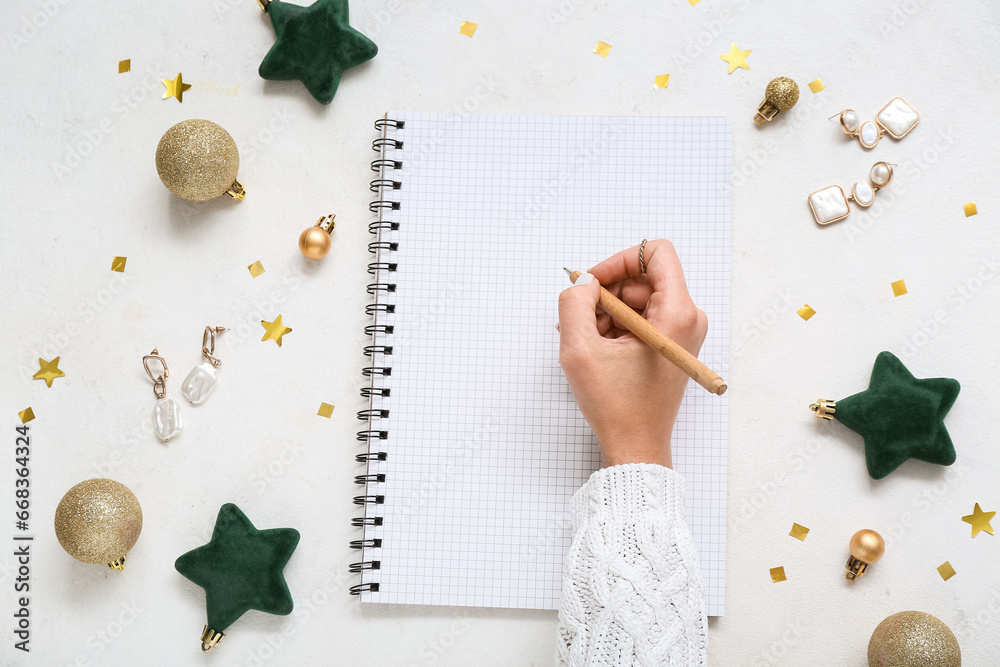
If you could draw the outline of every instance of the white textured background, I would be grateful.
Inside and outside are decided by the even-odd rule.
[[[991,0],[808,3],[735,0],[608,2],[561,0],[450,3],[440,0],[354,2],[352,22],[380,45],[378,58],[346,75],[333,105],[321,108],[298,83],[264,83],[255,70],[273,40],[271,26],[252,0],[185,0],[159,3],[8,0],[0,21],[3,97],[0,257],[3,266],[2,395],[8,453],[0,525],[13,534],[13,451],[17,410],[33,406],[32,654],[12,650],[13,548],[0,548],[1,664],[49,665],[549,664],[554,651],[555,614],[470,609],[364,607],[347,595],[353,494],[366,276],[372,121],[386,109],[557,114],[705,114],[734,116],[733,330],[728,615],[710,623],[710,662],[719,665],[863,665],[869,633],[884,616],[909,608],[935,613],[959,635],[968,666],[1000,662],[995,630],[1000,615],[999,537],[983,534],[972,541],[962,517],[979,501],[986,510],[1000,509],[994,436],[998,274],[996,133],[998,12]],[[836,424],[820,424],[806,408],[818,396],[840,398],[865,388],[873,359],[882,348],[897,352],[917,376],[953,376],[964,386],[948,422],[959,456],[951,469],[910,462],[881,482],[866,477],[860,438]],[[286,571],[297,609],[288,619],[251,612],[235,624],[221,649],[203,657],[196,646],[205,615],[201,591],[173,571],[174,558],[208,540],[220,504],[235,500],[259,527],[296,526],[304,536]],[[59,547],[50,524],[57,502],[69,486],[93,476],[111,476],[132,488],[142,503],[146,527],[123,574],[74,562]],[[240,146],[247,200],[187,204],[159,184],[153,160],[157,139],[175,121],[205,117],[227,127]],[[148,431],[153,396],[139,359],[157,345],[171,366],[171,393],[198,359],[201,330],[207,323],[232,327],[219,341],[220,388],[200,409],[184,405],[185,433],[165,447]],[[848,186],[878,159],[898,163],[896,179],[873,208],[827,228],[816,228],[805,201],[809,192],[832,183]],[[924,117],[911,135],[865,152],[825,118],[850,105],[867,119],[896,94],[905,97]],[[886,557],[854,586],[842,578],[849,536],[860,527],[878,528],[889,541]],[[795,78],[803,91],[798,106],[761,130],[750,121],[768,80],[780,74]],[[328,211],[339,214],[333,251],[322,263],[306,263],[294,245],[300,230]],[[281,314],[293,330],[282,348],[260,342],[259,320]],[[66,374],[49,388],[32,378],[37,358],[59,355]],[[182,102],[160,100],[160,79],[180,72],[194,86]],[[751,50],[750,70],[728,75],[720,56],[732,42]],[[793,520],[813,529],[804,544],[786,536]],[[946,559],[959,573],[944,583],[934,569]],[[337,405],[331,421],[314,416],[320,400]],[[784,564],[789,581],[772,585],[767,570]],[[457,32],[462,19],[481,24],[473,40]],[[614,45],[607,60],[590,53],[597,39]],[[805,323],[793,311],[807,301],[819,314]],[[245,266],[260,258],[268,272],[252,281]],[[902,277],[911,293],[893,299],[889,283]],[[115,254],[129,257],[125,275],[109,271]],[[669,89],[653,90],[652,78],[670,72]],[[981,213],[966,220],[961,205],[975,199]],[[828,88],[815,96],[805,85],[818,77]],[[132,73],[116,74],[122,58],[132,58]]]

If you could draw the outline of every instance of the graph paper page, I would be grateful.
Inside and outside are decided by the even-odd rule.
[[[374,364],[392,369],[372,384],[390,389],[389,397],[373,399],[373,407],[390,410],[387,418],[373,420],[371,428],[385,431],[387,437],[370,441],[370,452],[385,452],[385,461],[371,461],[367,473],[385,475],[384,483],[371,483],[366,493],[384,495],[384,503],[364,506],[367,517],[382,516],[382,525],[365,527],[365,538],[382,540],[379,548],[365,548],[363,561],[378,561],[380,569],[364,571],[361,581],[378,584],[378,590],[361,593],[370,602],[557,609],[563,564],[571,539],[570,497],[599,466],[599,451],[593,434],[578,410],[558,362],[557,297],[569,284],[562,266],[584,269],[644,238],[673,240],[683,264],[692,298],[708,315],[709,333],[699,358],[723,377],[728,377],[731,135],[729,118],[466,116],[390,112],[389,117],[405,121],[401,129],[389,128],[385,136],[402,144],[385,149],[385,158],[402,164],[383,173],[401,185],[378,196],[400,203],[398,209],[384,208],[380,219],[398,223],[398,230],[384,231],[379,239],[399,245],[380,254],[379,261],[396,263],[395,271],[379,271],[378,281],[395,285],[394,291],[378,294],[379,302],[396,306],[392,314],[379,314],[377,323],[392,325],[392,334],[377,335],[375,343],[392,347],[391,354],[373,356]],[[686,512],[702,564],[709,615],[721,615],[724,609],[727,401],[690,382],[671,440],[675,467],[687,480]]]

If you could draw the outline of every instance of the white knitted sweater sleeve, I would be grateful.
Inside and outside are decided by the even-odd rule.
[[[646,665],[699,666],[707,664],[707,623],[700,566],[684,512],[685,479],[672,469],[653,464],[630,464],[604,468],[594,473],[572,499],[573,539],[565,566],[559,615],[558,659],[561,665]]]

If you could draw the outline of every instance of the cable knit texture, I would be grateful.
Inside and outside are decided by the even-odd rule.
[[[572,499],[574,535],[564,572],[559,619],[558,662],[575,666],[620,665],[669,665],[683,667],[707,665],[707,623],[700,566],[684,512],[685,479],[672,469],[653,464],[630,464],[605,468],[594,473]]]

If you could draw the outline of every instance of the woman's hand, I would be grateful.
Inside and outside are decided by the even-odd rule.
[[[652,463],[672,467],[670,437],[688,379],[687,375],[637,338],[597,306],[600,292],[598,282],[696,357],[707,333],[707,317],[690,299],[680,262],[672,244],[664,239],[646,242],[644,257],[648,275],[641,274],[638,245],[627,249],[602,262],[589,271],[596,279],[584,284],[588,277],[584,273],[575,285],[561,292],[559,303],[560,337],[560,361],[580,409],[597,436],[605,466],[633,463]]]

